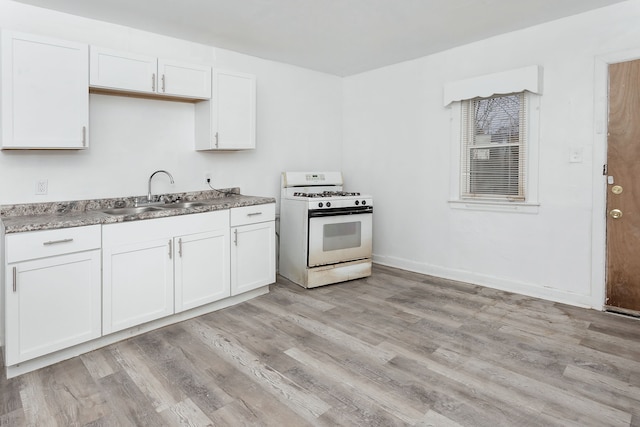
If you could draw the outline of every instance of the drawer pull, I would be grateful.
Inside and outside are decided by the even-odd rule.
[[[17,267],[14,266],[13,269],[13,292],[15,293],[17,290]]]
[[[51,241],[43,242],[43,245],[47,246],[56,244],[73,242],[74,239],[72,238],[66,238],[68,239],[55,240]]]
[[[249,213],[246,215],[250,217],[254,216],[261,215],[264,213],[262,212],[255,212],[251,213]]]

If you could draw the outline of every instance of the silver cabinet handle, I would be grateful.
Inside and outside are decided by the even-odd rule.
[[[178,242],[179,244],[179,255],[182,259],[182,240],[180,237]]]
[[[162,81],[162,92],[166,92],[165,79],[165,75],[163,74],[161,79]]]
[[[238,243],[238,229],[236,229],[238,228],[234,229],[234,243],[237,247]]]
[[[73,242],[75,240],[72,238],[68,238],[66,239],[56,240],[43,242],[44,247],[45,246],[58,244],[65,243]]]
[[[154,72],[152,75],[152,91],[155,92],[156,90],[156,75]]]
[[[219,144],[219,135],[217,131],[215,134],[215,147],[218,148]]]
[[[169,258],[172,259],[172,240],[169,240]]]
[[[14,266],[13,269],[12,273],[13,275],[13,292],[15,293],[17,290],[17,267]]]
[[[82,143],[83,147],[86,147],[86,126],[83,126],[82,129]]]
[[[255,216],[261,215],[264,213],[262,212],[255,212],[251,213],[249,213],[246,215],[250,217]]]

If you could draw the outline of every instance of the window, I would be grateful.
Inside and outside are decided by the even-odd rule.
[[[496,95],[485,98],[476,98],[462,102],[461,154],[460,199],[481,199],[512,201],[526,201],[527,165],[527,127],[528,115],[526,110],[527,102],[526,92],[504,95]]]
[[[448,82],[443,87],[443,105],[451,109],[450,193],[449,206],[454,209],[528,213],[538,213],[540,205],[538,199],[539,173],[538,166],[540,113],[543,78],[543,67],[535,65]]]

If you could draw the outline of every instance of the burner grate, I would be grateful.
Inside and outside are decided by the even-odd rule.
[[[322,192],[311,193],[303,192],[294,192],[294,197],[322,198],[325,197],[342,197],[355,196],[359,196],[362,194],[358,192],[334,191],[324,191]]]

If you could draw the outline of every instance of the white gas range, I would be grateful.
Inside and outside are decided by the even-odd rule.
[[[365,277],[371,275],[373,197],[359,193],[343,191],[343,178],[341,172],[283,172],[281,179],[280,228],[280,252],[279,271],[281,275],[304,287],[309,288]]]

